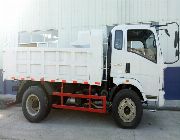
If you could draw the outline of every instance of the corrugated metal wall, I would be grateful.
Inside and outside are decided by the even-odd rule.
[[[155,21],[161,22],[172,21],[180,21],[179,9],[180,5],[180,0],[29,0],[29,2],[26,6],[23,15],[19,18],[18,29],[20,31],[44,30],[48,29],[55,28],[59,30],[60,42],[60,46],[68,47],[70,42],[76,39],[78,30],[84,30],[92,28],[98,28],[104,25],[108,25],[126,23],[139,22],[144,21],[142,22]],[[5,40],[6,44],[2,43],[4,41],[1,41],[1,46],[17,46],[17,34],[13,37],[9,38],[13,34],[10,31],[5,39],[4,38],[5,33],[1,33],[1,40]]]
[[[178,8],[180,7],[180,0],[29,0],[29,2],[26,6],[25,10],[23,14],[19,19],[18,28],[19,31],[26,30],[30,31],[35,30],[44,30],[52,28],[56,28],[59,29],[59,36],[61,37],[60,42],[60,46],[67,46],[68,42],[76,39],[77,33],[78,30],[94,28],[102,27],[100,26],[105,25],[118,24],[125,23],[155,21],[163,22],[170,21],[179,21],[180,17]],[[15,40],[11,42],[16,42]]]
[[[78,30],[84,30],[92,28],[97,28],[108,24],[108,25],[125,23],[155,21],[161,22],[172,21],[179,21],[180,17],[178,14],[178,7],[180,7],[180,0],[31,0],[30,7],[26,8],[27,13],[24,14],[20,19],[19,30],[35,30],[39,29],[41,30],[46,29],[55,28],[59,30],[60,42],[60,46],[69,46],[69,42],[76,39]]]

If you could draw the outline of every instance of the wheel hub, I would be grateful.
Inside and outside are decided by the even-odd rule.
[[[136,116],[136,108],[135,104],[131,99],[127,98],[123,99],[119,104],[118,109],[118,113],[121,119],[125,122],[132,122],[133,120]]]
[[[36,116],[38,113],[40,109],[40,103],[39,99],[36,95],[32,94],[29,96],[28,97],[26,101],[26,108],[28,113],[32,116]]]
[[[124,109],[124,113],[127,115],[129,115],[131,110],[130,109],[127,105]]]

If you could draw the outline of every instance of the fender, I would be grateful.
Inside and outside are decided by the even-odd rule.
[[[118,87],[118,85],[127,84],[132,85],[139,89],[139,90],[141,93],[144,100],[145,101],[147,101],[146,94],[145,96],[143,88],[141,84],[138,80],[137,80],[133,78],[125,78],[121,77],[123,78],[113,78],[113,83],[117,85]]]
[[[24,92],[31,86],[39,86],[43,88],[46,92],[48,95],[52,95],[53,91],[54,91],[53,88],[50,83],[46,82],[44,82],[44,84],[39,83],[41,82],[38,82],[34,81],[36,82],[28,81],[22,81],[19,86],[16,97],[16,103],[21,103]]]

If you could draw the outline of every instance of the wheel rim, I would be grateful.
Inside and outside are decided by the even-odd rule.
[[[27,111],[31,116],[35,116],[39,113],[40,109],[40,103],[39,99],[36,95],[32,94],[29,96],[28,97],[26,101],[26,107]]]
[[[118,109],[118,113],[121,119],[125,122],[132,122],[136,116],[136,107],[134,102],[130,99],[128,98],[126,98],[122,100],[119,104]]]

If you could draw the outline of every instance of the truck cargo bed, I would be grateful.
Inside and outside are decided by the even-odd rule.
[[[8,48],[3,51],[3,61],[4,79],[9,80],[15,79],[22,80],[29,80],[40,81],[42,80],[52,82],[60,82],[64,81],[68,83],[84,83],[94,85],[101,85],[102,78],[103,72],[103,40],[101,32],[95,32],[91,34],[89,48],[48,48],[28,47]]]

